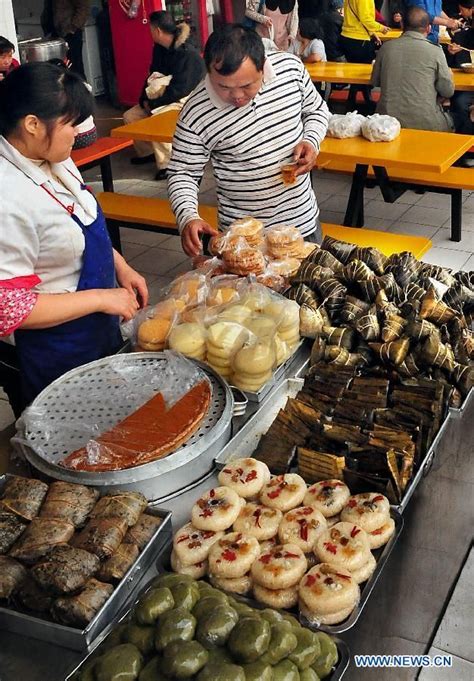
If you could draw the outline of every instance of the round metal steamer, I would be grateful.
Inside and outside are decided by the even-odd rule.
[[[167,359],[162,353],[143,352],[111,356],[72,370],[49,385],[32,403],[33,408],[44,411],[41,430],[25,433],[28,446],[22,448],[26,457],[33,466],[47,476],[69,482],[91,485],[105,492],[132,488],[141,492],[150,500],[156,501],[197,481],[212,469],[215,458],[230,438],[233,401],[231,390],[221,377],[205,364],[195,361],[211,382],[212,394],[210,407],[199,429],[177,450],[164,458],[128,469],[103,472],[85,472],[69,470],[56,463],[71,452],[85,445],[83,424],[97,424],[99,433],[106,431],[141,405],[132,405],[123,380],[118,380],[114,367],[134,369],[133,377],[127,377],[127,384],[143,385],[151,371],[160,371],[160,364]],[[100,391],[101,399],[91,399],[91,395]],[[67,429],[60,427],[67,422]]]

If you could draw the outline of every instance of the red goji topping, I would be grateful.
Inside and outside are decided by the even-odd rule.
[[[376,502],[381,501],[385,498],[384,497],[383,495],[379,495],[375,497],[372,500],[372,502]]]
[[[281,493],[281,488],[277,488],[277,489],[273,491],[268,493],[267,496],[272,499],[274,499],[278,497]]]
[[[344,575],[340,573],[334,573],[336,576],[342,579],[349,581],[351,580],[351,577],[346,575]]]
[[[353,499],[351,499],[347,504],[348,507],[353,508],[356,506],[357,506],[357,501]]]
[[[177,539],[177,543],[180,543],[187,540],[189,537],[189,535],[183,535]]]
[[[335,555],[337,552],[337,546],[329,542],[325,542],[323,545],[329,552]]]
[[[213,511],[211,509],[205,508],[201,514],[200,513],[200,517],[209,517],[213,515]]]
[[[372,535],[378,535],[382,534],[383,530],[382,526],[381,528],[376,529],[376,530],[371,532]]]
[[[255,470],[251,470],[247,475],[245,479],[245,482],[249,482],[257,478],[257,471]]]
[[[285,552],[284,556],[282,557],[289,558],[299,558],[298,554],[296,554],[289,552]]]
[[[213,489],[212,488],[209,492],[209,494],[210,498],[214,498],[215,496],[215,490]]]
[[[259,558],[260,562],[265,563],[263,564],[268,564],[272,558],[272,555],[270,554],[265,554]]]
[[[215,535],[215,532],[213,531],[205,531],[203,533],[202,531],[202,536],[205,540],[206,539],[210,538]]]
[[[235,561],[237,557],[236,553],[235,552],[230,550],[231,549],[226,549],[222,554],[222,558],[228,561]]]
[[[306,579],[305,584],[307,586],[311,586],[315,584],[316,582],[316,577],[313,575],[308,575]]]
[[[298,522],[300,526],[300,534],[301,538],[304,542],[308,540],[308,525],[306,520],[302,519],[298,521]]]
[[[355,537],[360,533],[361,529],[356,526],[355,525],[351,531],[350,535],[353,539]]]
[[[223,469],[224,474],[225,473],[230,474],[233,472],[230,469],[226,468],[227,469]]]
[[[243,470],[243,469],[239,467],[239,468],[236,469],[236,473],[240,476],[242,476],[244,471]]]
[[[298,515],[306,515],[304,516],[311,515],[313,512],[313,508],[311,507],[305,507],[298,511]]]

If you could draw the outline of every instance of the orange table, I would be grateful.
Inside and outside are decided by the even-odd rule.
[[[384,34],[385,33],[378,33],[377,35],[379,39],[383,42],[394,39],[398,38],[402,35],[403,31],[400,29],[390,28],[388,32]],[[451,43],[451,39],[448,33],[439,36],[439,44],[447,44]]]
[[[135,140],[139,140],[153,142],[171,143],[173,138],[179,113],[177,109],[159,114],[125,125],[112,129],[110,133],[112,137],[129,138]]]
[[[340,83],[370,85],[372,73],[372,64],[367,64],[336,62],[321,62],[312,64],[305,64],[312,80],[316,82]],[[456,91],[474,91],[474,79],[473,74],[466,73],[460,69],[452,69],[454,83]]]

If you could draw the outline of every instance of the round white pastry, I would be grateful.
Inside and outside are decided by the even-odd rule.
[[[209,580],[214,587],[232,593],[243,595],[248,593],[252,587],[252,581],[250,575],[247,574],[237,578],[221,578],[211,573],[209,575]]]
[[[359,584],[367,581],[374,571],[377,565],[376,560],[372,553],[370,553],[370,556],[367,562],[358,569],[351,572],[353,579]]]
[[[326,563],[330,563],[336,567],[343,568],[350,571],[356,570],[366,563],[370,556],[370,546],[367,533],[359,527],[351,523],[343,522],[339,522],[331,528],[319,534],[315,542],[314,548],[314,552],[321,562]]]
[[[256,600],[270,607],[278,609],[289,609],[296,605],[298,601],[298,587],[296,586],[285,589],[278,589],[274,590],[266,588],[258,584],[254,583],[253,586],[253,593]]]
[[[194,505],[191,512],[191,521],[193,525],[199,529],[206,530],[219,531],[228,529],[233,523],[239,515],[241,508],[240,498],[235,491],[224,486],[213,488],[200,497]]]
[[[204,327],[197,323],[189,322],[174,326],[169,334],[168,341],[169,347],[174,350],[189,356],[204,356],[205,352],[206,334]]]
[[[234,304],[223,310],[218,316],[219,320],[227,321],[236,322],[240,324],[244,324],[247,319],[249,319],[252,313],[249,308],[241,304]]]
[[[251,570],[252,578],[254,582],[269,589],[287,589],[296,585],[307,570],[307,563],[303,551],[297,546],[293,544],[285,544],[283,545],[277,545],[265,553],[260,554],[259,558],[253,564]]]
[[[257,496],[268,478],[269,471],[267,465],[253,458],[242,458],[228,462],[224,468],[218,473],[218,479],[221,485],[227,486],[235,491],[240,496],[247,499]]]
[[[308,488],[304,501],[305,504],[315,506],[326,517],[330,517],[341,512],[350,497],[350,490],[344,483],[336,479],[332,479],[315,483]]]
[[[284,512],[295,508],[301,504],[305,496],[307,487],[303,478],[297,474],[289,474],[274,476],[263,488],[260,495],[260,499],[261,503],[267,506],[278,509]]]
[[[197,580],[200,579],[206,575],[208,570],[208,561],[204,560],[198,563],[189,565],[183,565],[177,556],[175,551],[172,550],[170,559],[171,565],[172,570],[177,573],[187,575]]]
[[[281,544],[292,543],[300,547],[303,552],[307,553],[311,551],[318,536],[321,532],[327,528],[327,524],[323,515],[314,506],[303,506],[290,510],[285,514],[279,527],[278,534]]]
[[[237,350],[241,348],[248,338],[249,334],[248,330],[240,324],[230,321],[220,321],[209,326],[207,333],[207,346],[208,352],[217,356],[230,358]]]
[[[256,392],[266,383],[271,380],[273,371],[269,370],[260,374],[249,374],[242,372],[232,374],[231,380],[233,385],[246,392]]]
[[[375,530],[385,524],[388,520],[390,516],[390,505],[388,500],[384,495],[376,493],[361,493],[350,497],[341,512],[341,520],[358,525],[368,532]]]
[[[277,509],[273,509],[256,503],[247,503],[242,509],[233,526],[234,531],[241,532],[254,537],[260,542],[271,539],[277,535],[279,526],[283,516],[281,512]]]
[[[300,600],[308,611],[316,616],[321,615],[329,615],[347,609],[352,610],[358,602],[360,597],[360,589],[350,572],[327,563],[321,563],[310,569],[299,584],[299,594]]]
[[[309,624],[317,627],[322,624],[325,625],[331,625],[338,624],[346,620],[352,612],[355,606],[343,609],[330,614],[317,614],[313,612],[306,606],[304,602],[300,599],[299,602],[299,610],[301,615],[307,620]]]
[[[387,543],[393,534],[395,530],[395,523],[393,519],[389,518],[382,526],[368,533],[369,542],[371,550],[374,550],[379,548]]]
[[[258,542],[260,543],[260,553],[262,554],[268,552],[273,549],[273,548],[279,544],[279,540],[276,532],[275,536],[267,540],[262,541]]]
[[[212,546],[208,556],[209,566],[209,572],[217,577],[229,579],[241,577],[248,573],[255,560],[260,554],[260,547],[258,542],[254,537],[238,532],[232,532],[225,535]]]
[[[177,558],[183,566],[199,563],[207,559],[209,551],[212,545],[223,535],[223,531],[201,530],[196,528],[189,522],[177,531],[174,536],[173,543],[173,549]]]

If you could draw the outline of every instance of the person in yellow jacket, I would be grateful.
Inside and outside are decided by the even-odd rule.
[[[381,43],[376,33],[386,33],[389,29],[375,20],[375,0],[344,0],[343,24],[340,39],[340,45],[348,63],[370,63],[374,61],[377,47]],[[357,90],[362,90],[366,102],[371,102],[370,93],[370,88],[363,86],[351,86],[348,103],[349,111],[355,104]]]

